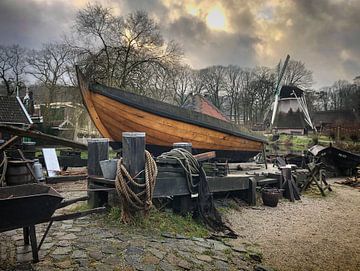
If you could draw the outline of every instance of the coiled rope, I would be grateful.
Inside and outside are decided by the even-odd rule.
[[[202,166],[194,157],[191,153],[184,149],[180,148],[177,148],[162,154],[158,158],[176,159],[183,169],[184,169],[186,177],[189,190],[191,194],[198,194],[197,201],[197,213],[207,226],[213,230],[219,232],[223,232],[225,235],[225,237],[233,238],[237,238],[238,235],[228,226],[224,222],[220,214],[215,207],[212,195],[210,192],[205,172]],[[198,176],[197,181],[192,177]]]
[[[145,150],[145,169],[137,174],[136,176],[132,177],[127,170],[123,164],[123,158],[120,158],[117,164],[117,172],[116,176],[115,183],[116,190],[120,198],[121,204],[121,220],[125,223],[130,223],[133,219],[133,215],[134,211],[143,211],[146,215],[152,206],[152,198],[158,171],[156,163],[149,152]],[[143,173],[145,171],[145,183],[141,182],[143,181],[135,178]]]

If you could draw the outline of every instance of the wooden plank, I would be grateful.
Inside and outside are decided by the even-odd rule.
[[[179,196],[190,195],[186,181],[185,177],[178,175],[180,176],[164,177],[158,176],[155,187],[153,197],[155,198],[173,196]],[[214,193],[219,192],[234,191],[249,190],[249,177],[208,177],[210,192]],[[99,177],[89,176],[88,178],[90,185],[96,185],[96,189],[102,186],[111,187],[115,187],[115,180],[109,180]]]
[[[210,191],[213,192],[237,191],[249,189],[249,178],[247,177],[232,177],[226,176],[228,177],[207,177],[208,182]]]
[[[211,131],[212,130],[204,131],[188,130],[184,130],[172,125],[164,126],[164,120],[149,119],[148,121],[144,122],[143,118],[139,116],[139,113],[132,113],[127,115],[123,112],[117,116],[122,119],[115,119],[110,105],[104,104],[99,104],[96,108],[101,116],[101,120],[107,128],[108,131],[112,134],[112,138],[116,141],[121,140],[118,135],[119,131],[144,131],[148,136],[148,143],[157,145],[168,146],[172,146],[172,143],[178,141],[191,141],[194,147],[194,148],[207,149],[215,149],[234,150],[238,147],[242,150],[247,150],[251,151],[255,150],[260,152],[259,148],[253,146],[253,143],[258,146],[260,143],[255,142],[246,142],[242,139],[235,137],[229,139],[227,134],[218,135],[216,138]],[[156,121],[160,122],[162,125],[157,125]],[[241,142],[235,142],[239,140]]]
[[[28,130],[17,127],[12,126],[3,124],[0,124],[0,131],[5,131],[13,135],[15,135],[23,137],[28,137],[36,139],[41,139],[47,142],[58,145],[66,146],[77,149],[81,149],[85,150],[87,149],[87,145],[55,136],[46,134],[39,131],[33,130]]]
[[[62,176],[46,177],[46,183],[51,184],[59,183],[64,182],[71,182],[81,180],[85,180],[87,177],[87,175],[76,175],[72,176]]]
[[[148,135],[152,135],[157,132],[161,132],[163,137],[153,136],[157,138],[163,138],[164,141],[170,141],[174,142],[181,141],[185,141],[192,142],[194,148],[213,149],[218,149],[210,146],[226,143],[227,149],[236,149],[237,145],[243,150],[253,150],[255,149],[261,151],[262,143],[234,136],[224,133],[182,122],[168,119],[133,108],[119,103],[99,94],[94,94],[94,104],[96,111],[100,111],[103,113],[107,113],[107,117],[103,117],[101,120],[105,127],[109,128],[107,122],[116,118],[116,122],[121,123],[128,122],[128,124],[136,124],[133,131],[145,131]],[[122,139],[118,132],[117,134],[112,134],[112,138],[118,141]],[[114,116],[113,111],[122,112]],[[147,143],[156,144],[150,141],[150,137]],[[177,139],[175,140],[166,140],[165,138]],[[207,142],[210,144],[205,145]]]
[[[214,151],[209,151],[211,152],[207,152],[194,155],[194,158],[198,161],[200,162],[203,161],[209,160],[216,157],[216,152]]]
[[[279,179],[271,178],[266,178],[264,179],[258,180],[257,183],[258,186],[262,186],[272,184],[279,184]]]

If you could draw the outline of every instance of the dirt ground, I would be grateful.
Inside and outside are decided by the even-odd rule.
[[[332,184],[333,192],[325,198],[311,194],[303,196],[301,201],[294,203],[282,200],[276,208],[261,206],[243,208],[239,211],[234,210],[227,214],[227,219],[232,222],[233,227],[242,237],[233,242],[248,242],[253,243],[263,255],[263,263],[280,271],[293,270],[352,270],[360,270],[360,190],[337,184]],[[336,180],[332,178],[331,183]]]

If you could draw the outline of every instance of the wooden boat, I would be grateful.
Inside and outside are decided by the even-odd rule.
[[[357,168],[360,164],[360,155],[343,150],[335,147],[330,144],[330,145],[326,147],[319,145],[315,145],[308,150],[313,155],[319,158],[319,161],[324,163],[325,165],[330,167],[336,169],[338,176],[352,176],[357,173]]]
[[[103,137],[108,138],[113,141],[118,142],[122,141],[122,132],[146,132],[147,148],[156,155],[162,152],[170,149],[175,142],[191,142],[195,153],[212,150],[217,151],[217,157],[224,157],[239,161],[246,161],[263,150],[265,139],[240,131],[237,126],[225,121],[203,114],[162,102],[143,96],[102,85],[98,83],[90,83],[77,67],[77,76],[79,85],[84,103],[95,125]]]

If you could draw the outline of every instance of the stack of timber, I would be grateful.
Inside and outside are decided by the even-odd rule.
[[[347,185],[349,186],[360,190],[360,178],[356,177],[351,177],[353,178],[347,178],[344,180],[335,182],[338,184]]]
[[[146,138],[147,148],[153,155],[157,156],[162,153],[171,150],[174,142],[192,142],[193,154],[214,150],[218,158],[230,158],[234,161],[246,161],[263,150],[266,139],[262,137],[257,136],[240,131],[237,126],[228,122],[203,114],[162,102],[143,96],[95,83],[90,83],[77,67],[77,77],[84,104],[87,109],[92,120],[102,136],[116,142],[122,142],[122,132],[132,132],[141,131],[146,133]]]

